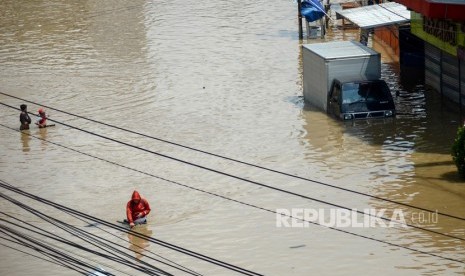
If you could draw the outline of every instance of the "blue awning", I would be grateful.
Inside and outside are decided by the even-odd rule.
[[[319,0],[304,0],[302,3],[301,8],[301,12],[302,16],[304,16],[308,22],[312,22],[317,20],[321,18],[325,15],[324,9],[322,5]]]

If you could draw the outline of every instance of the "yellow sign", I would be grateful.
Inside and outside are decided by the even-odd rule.
[[[464,24],[450,20],[427,18],[418,13],[411,11],[411,33],[444,51],[454,56],[457,56],[457,47],[460,46],[465,47],[465,37]]]

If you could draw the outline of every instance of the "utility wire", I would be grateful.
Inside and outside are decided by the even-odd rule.
[[[59,204],[34,195],[21,190],[13,186],[2,180],[0,180],[0,187],[4,188],[35,200],[53,207],[59,210],[64,211],[75,214],[87,219],[100,223],[104,225],[125,233],[130,233],[134,236],[147,240],[164,247],[184,254],[222,267],[245,275],[250,275],[252,276],[263,275],[234,265],[233,265],[207,256],[187,249],[170,243],[129,230],[125,228],[97,218]]]
[[[27,210],[37,216],[60,228],[69,233],[82,239],[87,242],[92,244],[97,247],[93,242],[88,241],[89,239],[101,244],[102,245],[113,250],[114,251],[126,256],[135,261],[137,261],[145,265],[154,269],[159,269],[145,262],[141,261],[134,257],[128,255],[123,252],[95,239],[96,235],[93,235],[85,231],[75,227],[39,212],[29,207],[25,208],[25,205],[18,201],[13,202],[19,206]],[[172,267],[192,275],[200,275],[191,270],[183,269],[179,268],[167,263],[145,255],[140,254],[156,261]],[[38,229],[45,232],[47,232],[31,224],[19,219],[14,218],[11,216],[3,212],[0,212],[2,214],[18,221],[22,223]],[[103,238],[99,239],[103,241],[126,249],[124,246],[118,244]],[[63,227],[70,229],[74,232],[78,232],[76,234],[71,232]],[[57,225],[54,221],[55,221],[62,225],[62,226]],[[136,253],[136,250],[128,249],[131,251]],[[79,219],[76,215],[69,214]],[[87,236],[87,239],[83,238]]]
[[[354,211],[353,209],[344,206],[301,194],[296,193],[291,191],[275,187],[228,173],[224,172],[187,161],[164,154],[160,153],[147,149],[127,143],[122,141],[89,131],[64,123],[60,122],[56,120],[51,120],[57,123],[64,125],[101,138],[133,148],[172,160],[176,161],[199,168],[246,182],[290,195],[314,201],[347,210]],[[413,225],[414,224],[396,222],[391,219],[382,216],[378,216],[374,214],[370,213],[366,213],[360,210],[355,210],[357,213],[374,217],[390,222],[398,223],[407,226],[418,229],[423,231],[432,233],[444,236],[451,238],[460,240],[465,241],[465,238],[458,237]],[[11,107],[11,106],[5,104],[0,102],[2,104]],[[42,139],[46,142],[48,140]],[[0,124],[2,126],[7,127],[1,124]]]
[[[89,261],[94,263],[99,266],[104,266],[117,271],[122,274],[130,276],[131,274],[125,273],[127,272],[122,271],[110,266],[107,264],[103,265],[93,260],[91,260],[87,257],[74,251],[73,250],[72,254],[84,259],[86,259]],[[17,221],[28,225],[41,231],[43,231],[43,229],[26,222],[22,220],[18,220],[17,218],[13,218],[14,221]],[[61,264],[48,260],[20,250],[17,251],[19,251],[33,256],[46,261],[49,261],[56,264],[61,265]],[[63,247],[61,247],[56,244],[53,244],[54,247],[64,251],[67,250]],[[18,225],[18,227],[27,230],[31,230],[22,225]],[[12,225],[16,225],[16,224],[12,222],[7,220],[3,220],[4,222],[9,223],[11,222]],[[12,240],[6,239],[7,240],[11,242],[16,243],[20,245],[24,245]],[[41,240],[44,244],[45,243],[49,245],[53,243],[42,240]],[[11,247],[9,248],[16,249],[12,247]],[[37,240],[40,240],[38,237]],[[1,242],[0,245],[2,245]],[[95,268],[98,269],[98,267]]]
[[[49,238],[53,240],[58,241],[71,246],[118,263],[119,263],[148,274],[160,275],[158,273],[165,275],[173,275],[163,271],[160,269],[125,253],[101,242],[99,242],[94,238],[89,238],[89,234],[85,231],[76,228],[49,216],[46,215],[28,206],[1,193],[0,196],[9,201],[57,227],[108,253],[111,255],[107,255],[70,241],[63,238],[57,237],[51,232],[40,229],[42,232],[30,229],[16,223],[10,222],[10,224],[29,230],[29,231]],[[129,260],[122,257],[118,257],[116,253],[118,253],[132,260],[134,260],[146,266],[146,267],[138,265]],[[39,228],[18,219],[17,220],[35,228]],[[112,249],[114,253],[107,249],[102,248],[102,246]],[[7,221],[3,219],[0,219],[2,221]],[[100,239],[102,240],[108,241],[102,238]],[[96,242],[101,245],[96,245]],[[94,242],[88,241],[93,240]]]
[[[155,140],[173,145],[219,158],[268,171],[286,176],[329,187],[364,196],[391,203],[428,212],[460,220],[465,221],[465,218],[440,212],[433,211],[433,210],[408,204],[361,192],[341,187],[304,177],[285,172],[232,158],[195,148],[174,142],[167,140],[120,127],[99,121],[58,109],[11,95],[0,91],[0,94],[26,102],[30,103],[63,113],[69,115],[96,123],[137,135]],[[103,137],[97,134],[72,126],[62,123],[52,119],[49,120],[62,124],[71,128],[107,139],[107,137]],[[210,170],[211,169],[185,161],[176,159],[153,152],[149,151],[149,152],[184,163],[189,165],[193,164],[200,168]],[[16,107],[0,102],[3,105],[18,110]],[[229,175],[228,176],[236,178],[236,177]],[[250,182],[248,179],[244,181]],[[127,145],[124,142],[119,142]],[[140,148],[130,145],[132,147]],[[112,138],[108,138],[108,139],[112,140]]]
[[[47,257],[41,257],[17,248],[1,243],[0,244],[4,246],[25,254],[29,255],[42,260],[48,262],[73,270],[81,274],[90,275],[87,273],[91,271],[86,271],[86,273],[83,273],[83,269],[79,267],[75,264],[72,264],[70,260],[65,260],[54,255],[50,252],[45,251],[35,244],[35,246],[23,240],[19,237],[14,238],[13,235],[15,233],[9,233],[9,231],[0,230],[2,232],[11,237],[10,238],[0,237],[0,238],[4,240],[30,249]],[[53,252],[59,252],[58,250]],[[63,257],[63,255],[59,256]]]
[[[140,255],[161,263],[192,275],[198,276],[202,276],[203,275],[199,273],[179,264],[164,257],[151,251],[144,248],[136,244],[126,240],[96,225],[92,226],[114,237],[130,244],[146,252],[148,252],[166,261],[162,261],[142,253],[138,252],[136,250],[130,249],[135,253],[140,254]],[[88,224],[90,224],[88,220],[85,220],[82,218],[73,214],[68,213],[69,212],[63,211],[65,212],[69,214],[71,216]],[[116,243],[112,243],[122,247],[124,247]],[[8,216],[10,215],[4,214]]]
[[[465,238],[463,238],[447,234],[424,228],[411,224],[407,223],[403,223],[384,217],[380,216],[370,213],[366,213],[360,210],[353,210],[348,207],[322,200],[311,197],[286,190],[274,187],[264,184],[243,178],[226,173],[214,170],[216,172],[251,183],[256,185],[261,186],[291,195],[311,200],[328,205],[351,211],[354,211],[360,214],[381,219],[386,221],[391,222],[418,229],[427,232],[444,236],[451,238],[460,240],[465,241]],[[102,158],[92,156],[73,149],[72,150],[86,155],[95,158],[120,166],[125,167],[125,166],[114,162],[108,161]],[[26,134],[36,138],[69,149],[68,147],[40,138],[30,134]],[[167,181],[171,183],[177,183],[155,175],[148,174],[138,170],[136,171]],[[151,151],[135,146],[133,146],[144,151],[152,152]],[[2,126],[19,132],[19,131],[6,126],[2,124],[0,124]],[[185,187],[190,187],[190,186],[183,184],[179,184]],[[123,142],[119,142],[121,143],[132,146],[132,145]],[[114,139],[108,138],[115,141],[118,141]],[[132,170],[136,170],[131,168],[127,167],[128,168]],[[212,170],[212,169],[206,168]]]
[[[24,254],[29,255],[38,259],[45,261],[61,266],[66,267],[61,263],[57,262],[57,261],[38,256],[29,252],[24,251],[1,242],[0,241],[0,245],[6,247]],[[0,239],[2,239],[11,243],[14,243],[22,246],[24,245],[18,242],[18,241],[6,238],[7,237],[1,237],[0,235]]]
[[[75,247],[79,249],[83,250],[125,265],[143,272],[150,274],[156,274],[160,273],[164,275],[172,275],[146,262],[140,260],[135,257],[131,256],[124,252],[109,245],[104,243],[116,244],[104,238],[99,238],[100,241],[93,237],[97,235],[92,235],[85,231],[58,220],[42,213],[18,201],[4,195],[0,192],[0,197],[2,197],[42,219],[71,234],[72,235],[77,237],[114,256],[104,255],[92,250],[65,239],[55,237],[53,233],[44,230],[22,220],[16,219],[17,221],[35,228],[47,234],[43,234],[31,229],[27,229],[30,231]],[[145,267],[137,265],[127,259],[116,256],[116,252],[127,258],[145,265]],[[27,228],[12,222],[10,223],[18,227]],[[1,213],[13,219],[13,217],[0,211]],[[180,270],[192,274],[188,271],[177,268]],[[110,250],[104,249],[102,247],[110,248]],[[5,220],[0,218],[0,221],[7,221]],[[112,249],[115,253],[110,252]],[[101,246],[95,244],[97,243]]]
[[[51,239],[68,245],[76,248],[113,261],[119,263],[123,264],[127,266],[145,273],[148,274],[160,275],[157,273],[161,273],[164,275],[171,275],[151,265],[141,261],[140,262],[146,265],[147,267],[139,266],[126,259],[117,257],[116,254],[111,254],[114,256],[107,255],[103,253],[93,250],[84,246],[68,240],[61,237],[57,237],[54,233],[40,229],[41,232],[31,229],[13,222],[10,222],[0,218],[1,221],[8,222],[13,225],[27,230],[31,232]],[[70,232],[65,229],[55,224],[50,221],[51,218],[46,216],[44,218],[44,214],[13,199],[2,194],[0,196],[19,206],[37,216],[65,231]],[[82,239],[80,235],[78,235],[71,233],[72,235]],[[57,221],[56,218],[52,220]],[[129,258],[136,259],[135,257]],[[35,226],[31,227],[39,228]],[[18,220],[20,222],[24,221]],[[95,244],[91,244],[95,246]],[[101,247],[98,248],[102,249]]]
[[[222,198],[245,205],[253,207],[270,213],[277,214],[299,220],[304,221],[316,225],[321,226],[340,232],[362,238],[378,242],[392,246],[427,255],[450,261],[457,262],[465,264],[465,261],[457,259],[446,257],[432,253],[416,249],[386,241],[358,234],[337,228],[329,226],[322,225],[316,222],[303,219],[303,218],[296,217],[265,208],[261,207],[251,204],[228,198],[220,195],[216,195]],[[23,191],[0,179],[0,187],[5,188],[20,194],[34,199],[45,204],[49,204],[63,211],[63,207],[67,211],[83,216],[89,219],[103,224],[107,226],[121,231],[121,227],[111,224],[107,222],[85,214],[80,213],[64,206],[54,203],[50,201],[33,195]],[[134,235],[147,240],[152,240],[153,238],[134,232]],[[203,191],[194,187],[193,189]],[[214,193],[206,192],[207,193],[215,195]],[[180,184],[184,186],[186,185]]]
[[[94,268],[89,264],[75,258],[62,251],[57,250],[30,237],[6,226],[0,225],[0,232],[2,232],[6,235],[22,243],[26,246],[35,250],[43,254],[51,257],[56,260],[60,260],[63,262],[68,263],[72,266],[79,265],[88,269]],[[84,274],[83,272],[88,273],[92,270],[87,270],[81,267],[81,273]],[[112,274],[106,274],[109,275],[114,275]]]
[[[54,142],[49,141],[45,139],[37,137],[28,133],[22,133],[26,134],[35,138],[58,146],[102,161],[140,173],[162,180],[170,183],[211,195],[235,202],[252,207],[264,210],[269,210],[254,205],[236,200],[220,195],[197,188],[184,184],[161,177],[145,172],[129,167],[98,157],[70,148]],[[427,232],[444,236],[451,238],[460,240],[464,241],[465,239],[463,238],[447,234],[424,228],[406,223],[404,224],[385,217],[380,217],[373,214],[367,213],[357,210],[356,212],[360,214],[378,218],[391,222],[411,227]],[[295,195],[320,202],[328,205],[333,206],[352,211],[350,208],[343,206],[331,203],[325,201],[321,201],[313,198],[302,195],[295,194]],[[2,126],[18,132],[18,130],[5,126],[0,123],[0,126]],[[272,211],[277,214],[279,213]]]

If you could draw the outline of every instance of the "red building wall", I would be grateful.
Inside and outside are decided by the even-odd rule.
[[[465,20],[465,4],[454,4],[435,2],[431,2],[428,0],[395,0],[393,1],[404,5],[408,8],[430,18],[436,18],[449,19],[459,21]]]
[[[386,43],[393,51],[398,58],[399,56],[399,38],[398,40],[399,35],[398,28],[395,26],[386,26],[388,27],[376,28],[374,31],[374,35],[379,39]]]

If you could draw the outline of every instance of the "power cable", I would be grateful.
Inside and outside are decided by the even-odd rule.
[[[36,244],[34,248],[39,248],[39,246],[43,246],[47,243],[36,238],[35,239],[29,236],[29,241]],[[53,247],[53,252],[65,252],[62,248],[61,250],[63,251],[57,250],[58,246],[55,244],[51,246],[47,244],[47,249],[50,251]],[[139,270],[145,274],[154,275],[161,275],[157,273],[144,270],[142,268],[136,269]],[[13,225],[17,226],[30,231],[37,233],[37,232],[12,222],[9,223]],[[119,261],[121,264],[134,268],[134,266],[127,263],[123,261]],[[89,264],[85,267],[95,269],[95,267]],[[54,236],[52,236],[42,234],[43,235],[50,238]],[[131,275],[120,271],[118,271],[122,274]],[[78,260],[76,259],[77,258],[73,259],[68,258],[68,262],[70,260]],[[95,254],[96,253],[91,250],[86,251],[90,252]],[[70,242],[66,240],[65,244],[70,244]],[[67,258],[67,256],[60,256],[64,258],[63,259]],[[0,225],[0,228],[5,227],[2,225]],[[79,255],[74,252],[73,253],[75,255]],[[104,255],[99,256],[104,258]],[[18,230],[17,233],[21,233]],[[59,241],[63,242],[63,239]],[[112,275],[114,274],[110,274],[108,275]],[[22,235],[26,236],[25,234]],[[100,272],[103,273],[105,272]],[[167,274],[162,274],[165,275]]]
[[[80,238],[92,244],[92,243],[82,237],[87,236],[88,238],[93,240],[108,248],[109,248],[116,252],[123,254],[131,259],[139,262],[145,265],[154,269],[158,269],[145,262],[141,261],[136,258],[127,255],[119,250],[107,245],[102,242],[95,239],[96,235],[92,235],[92,237],[90,237],[91,234],[86,231],[70,226],[70,225],[51,217],[44,214],[37,215],[36,211],[30,211],[30,206],[27,210],[39,217],[60,228],[67,232]],[[192,275],[201,275],[197,273],[182,266],[170,261],[178,266],[178,267],[172,265],[154,258],[141,254],[142,255],[156,261],[179,270]],[[38,229],[45,232],[45,231],[29,223],[19,219],[13,217],[3,212],[0,212],[2,214],[18,221],[24,224]],[[77,234],[74,234],[60,226],[49,220],[53,220],[64,226],[77,232]],[[103,238],[99,238],[106,242],[126,249],[125,247],[116,243]],[[23,204],[15,200],[15,204],[23,208],[24,204]],[[70,215],[83,221],[85,221],[75,215],[71,214]],[[128,249],[131,251],[136,253],[136,251],[132,249]]]
[[[0,245],[5,245],[5,246],[16,250],[21,252],[32,256],[59,265],[61,265],[61,263],[56,262],[40,257],[12,247],[8,246],[4,244],[0,243]],[[97,265],[104,266],[92,260],[89,260],[86,256],[78,254],[77,252],[73,251],[72,254],[78,256],[78,257],[86,259],[97,264]],[[107,264],[103,265],[119,272],[119,273],[124,274],[130,276],[130,274],[112,267]],[[58,244],[53,244],[54,247],[59,249],[63,251],[67,250],[66,249],[57,245]],[[24,246],[24,245],[16,241],[14,241],[0,237],[8,241]],[[36,226],[31,225],[33,224],[25,223],[37,229],[42,230]],[[52,243],[42,240],[41,241],[49,245]],[[13,219],[18,221],[22,223],[24,223],[24,221],[13,218]],[[27,228],[22,225],[21,224],[21,228],[28,230]],[[11,221],[5,220],[3,221],[7,222]],[[37,240],[41,240],[39,239],[37,238]]]
[[[337,189],[383,201],[407,207],[432,213],[460,220],[465,221],[465,218],[440,212],[438,212],[425,208],[404,203],[357,191],[345,188],[300,176],[255,164],[228,157],[188,146],[167,140],[138,132],[113,125],[92,119],[65,111],[31,101],[4,93],[5,92],[0,92],[0,94],[40,106],[79,118],[103,125],[130,133],[180,147],[205,154],[241,164],[257,168],[275,173],[294,178]],[[62,123],[55,120],[49,119],[50,120],[64,125],[77,130],[85,132],[89,134],[94,135],[92,132],[86,131],[79,128]],[[0,102],[0,104],[18,110],[16,107]],[[193,164],[186,161],[174,159],[175,160],[189,165]],[[172,157],[168,157],[154,152],[149,151],[149,152],[168,158],[173,159]],[[210,170],[209,168],[200,166],[200,168]],[[96,135],[102,138],[107,139],[106,137],[102,137],[97,134]],[[129,145],[140,149],[137,146]],[[229,175],[228,176],[236,178],[236,177]],[[250,180],[243,180],[248,182]],[[121,142],[126,145],[128,144]]]
[[[149,264],[118,250],[113,250],[117,253],[111,252],[82,237],[84,234],[74,234],[64,227],[50,221],[51,217],[43,218],[44,214],[30,208],[24,208],[21,203],[15,201],[10,198],[9,201],[16,204],[26,210],[65,231],[76,237],[77,237],[98,248],[101,249],[110,254],[108,255],[70,241],[61,237],[57,237],[52,233],[39,228],[28,223],[26,224],[40,230],[41,232],[34,230],[13,222],[2,219],[0,219],[1,221],[8,222],[13,225],[27,230],[31,232],[51,239],[95,255],[105,258],[114,262],[122,264],[126,266],[142,272],[146,274],[161,275],[167,275],[172,276],[172,275],[154,266]],[[118,257],[117,252],[130,259],[126,259],[122,257]],[[53,219],[54,221],[66,226],[66,224],[55,219]],[[132,260],[136,261],[146,266],[136,264],[130,260]],[[25,223],[23,220],[16,219],[18,222]],[[110,248],[112,247],[107,245],[106,247]],[[101,242],[99,243],[105,245]]]
[[[179,264],[162,256],[144,248],[136,244],[126,240],[106,230],[101,228],[96,225],[92,226],[114,237],[130,244],[146,252],[148,252],[166,261],[161,261],[157,259],[142,253],[138,252],[135,250],[131,249],[131,251],[140,255],[161,263],[171,267],[182,271],[192,275],[198,276],[202,276],[203,275],[199,273]],[[67,213],[71,216],[88,224],[91,224],[87,221],[73,214]],[[112,243],[122,247],[124,246],[122,246],[112,242]]]
[[[4,188],[30,198],[53,207],[59,210],[64,211],[78,215],[82,217],[102,224],[103,225],[110,227],[121,232],[130,233],[134,236],[147,240],[164,247],[184,254],[222,267],[245,275],[250,275],[252,276],[263,275],[234,265],[233,265],[207,256],[187,249],[170,243],[129,230],[125,228],[97,218],[87,214],[78,211],[57,203],[53,202],[18,189],[4,181],[0,179],[0,187]],[[2,197],[5,196],[1,193]]]
[[[5,244],[0,242],[0,245],[11,249],[19,252],[36,258],[54,264],[67,268],[69,268],[76,271],[77,272],[81,272],[76,269],[72,268],[56,260],[44,258],[45,257],[38,256],[33,254]],[[6,237],[0,237],[0,239],[2,239],[8,241],[12,243],[15,243],[19,245],[24,246],[23,244],[17,241],[5,238]]]
[[[112,138],[99,134],[83,129],[55,120],[50,120],[63,125],[101,138],[133,148],[172,160],[176,161],[192,166],[226,176],[246,182],[290,195],[314,201],[332,206],[351,211],[355,211],[355,212],[360,214],[378,218],[390,222],[398,223],[400,222],[395,222],[391,219],[370,213],[366,213],[360,210],[354,210],[344,206],[301,194],[296,193],[291,191],[275,187],[228,173],[224,172],[187,161],[174,157],[137,146]],[[428,229],[417,226],[407,223],[400,223],[400,224],[428,232],[444,236],[451,238],[460,240],[465,241],[465,238],[458,237]],[[0,104],[13,108],[15,108],[6,104],[0,102]],[[0,124],[2,126],[7,127],[1,124]]]
[[[52,259],[59,260],[64,263],[67,263],[71,266],[79,268],[80,265],[80,274],[86,274],[91,272],[91,270],[86,270],[94,268],[89,264],[75,258],[62,251],[57,250],[38,241],[24,234],[14,230],[6,226],[0,225],[0,232],[1,232],[23,244],[23,245],[52,258]],[[107,274],[108,275],[114,275],[112,274]]]
[[[459,260],[416,249],[386,241],[380,240],[375,238],[369,237],[344,230],[337,228],[323,225],[313,221],[306,220],[302,218],[292,216],[288,214],[285,214],[265,208],[257,206],[247,203],[225,197],[220,195],[218,196],[244,205],[249,206],[266,211],[271,213],[289,217],[295,219],[307,222],[316,225],[321,226],[340,232],[362,238],[378,242],[392,246],[431,256],[443,259],[461,263],[465,263],[465,261]],[[34,199],[45,204],[48,204],[54,207],[63,211],[63,207],[67,212],[69,211],[85,217],[89,219],[103,224],[107,226],[121,231],[121,226],[115,226],[107,222],[85,214],[80,213],[62,205],[57,204],[50,201],[33,195],[14,187],[3,180],[0,179],[0,187],[5,188],[20,194]],[[151,241],[153,238],[137,233],[133,234],[137,236]],[[214,193],[206,192],[212,194]],[[195,188],[193,189],[200,190]]]
[[[165,272],[151,265],[141,261],[139,261],[147,267],[139,266],[128,260],[123,258],[119,258],[113,253],[114,257],[105,254],[91,249],[84,246],[68,240],[61,237],[57,237],[56,234],[46,231],[35,226],[31,226],[38,229],[42,232],[31,229],[19,224],[2,219],[0,219],[1,221],[8,222],[13,225],[27,230],[31,232],[51,239],[93,254],[107,259],[127,266],[145,273],[148,274],[160,275],[159,273],[166,275],[172,275]],[[48,222],[50,218],[46,219],[43,216],[40,212],[36,211],[29,207],[24,208],[24,205],[12,199],[1,194],[1,197],[5,198],[11,202],[16,204]],[[17,222],[24,222],[18,219]],[[78,235],[73,235],[80,238],[82,238]],[[63,227],[58,227],[66,231]],[[134,256],[132,259],[136,259]],[[56,224],[53,225],[57,226]]]
[[[79,151],[44,139],[35,136],[30,134],[27,134],[37,139],[45,141],[64,148],[87,156],[121,167],[141,173],[164,181],[187,188],[191,189],[218,197],[228,200],[236,202],[240,204],[249,206],[255,208],[270,211],[276,214],[281,214],[274,211],[270,210],[251,204],[232,199],[227,197],[210,192],[197,188],[184,184],[161,177],[148,173],[129,167],[98,157],[85,153]],[[444,236],[455,239],[461,240],[465,240],[464,238],[458,237],[443,233],[432,230],[409,224],[405,223],[405,224],[398,222],[392,220],[387,218],[381,217],[368,213],[357,210],[356,212],[360,214],[378,218],[388,221],[411,227],[427,232]],[[328,205],[337,207],[351,211],[353,210],[347,207],[323,201],[320,201],[310,197],[308,199],[317,201]],[[2,126],[19,132],[19,131],[3,125],[4,124],[0,124]],[[300,197],[305,196],[303,195],[299,195]]]
[[[105,256],[94,252],[96,251],[91,251],[92,253],[112,260],[141,271],[142,272],[149,272],[153,271],[154,274],[160,273],[164,275],[172,275],[156,267],[134,257],[108,244],[122,246],[103,238],[94,238],[97,236],[75,227],[44,214],[20,202],[4,195],[0,192],[0,197],[2,197],[42,219],[69,233],[70,234],[77,237],[90,244],[114,256],[114,257],[107,255]],[[71,243],[69,240],[60,239],[61,242],[76,247],[85,251],[90,251],[90,249],[82,248],[75,243]],[[35,228],[50,235],[54,234],[34,226],[31,224],[16,218],[17,221]],[[135,264],[128,260],[117,256],[116,253],[145,265],[145,267],[135,265]],[[3,212],[0,212],[1,213],[13,219],[13,217]],[[182,271],[194,275],[185,270],[177,268]],[[48,237],[58,241],[57,238],[48,236]],[[22,226],[11,223],[21,228]],[[40,234],[35,231],[28,229],[38,234]],[[0,218],[3,222],[5,220]],[[103,247],[107,248],[109,249],[104,249]]]
[[[81,274],[88,275],[93,275],[91,274],[87,274],[91,271],[84,271],[87,273],[83,273],[82,268],[78,267],[78,265],[74,264],[67,260],[60,259],[55,256],[49,252],[45,252],[45,251],[40,249],[37,245],[35,246],[28,243],[17,238],[14,241],[13,238],[9,239],[5,237],[0,237],[2,239],[9,242],[31,249],[43,255],[48,257],[49,259],[45,257],[41,257],[17,248],[1,243],[0,244],[4,246],[17,251],[31,256],[39,259],[45,261],[67,268],[75,271]],[[0,230],[0,231],[8,235],[4,230]],[[12,237],[11,234],[8,236]]]

